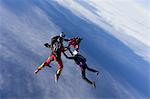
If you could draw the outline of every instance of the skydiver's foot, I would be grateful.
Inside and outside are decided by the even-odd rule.
[[[38,73],[38,70],[37,70],[33,73],[36,74]]]
[[[99,71],[97,71],[96,73],[97,77],[99,75]]]
[[[96,88],[96,85],[94,81],[92,84],[93,89],[94,88]]]
[[[59,75],[55,74],[55,81],[57,84],[58,80],[58,76]]]

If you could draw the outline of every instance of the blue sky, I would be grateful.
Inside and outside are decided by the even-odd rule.
[[[64,99],[76,98],[81,99],[85,98],[102,99],[108,98],[119,99],[138,99],[149,97],[149,77],[147,76],[149,73],[149,63],[148,58],[149,44],[147,40],[150,36],[146,34],[149,30],[147,27],[146,20],[141,19],[141,16],[147,18],[144,14],[146,10],[141,10],[142,8],[136,4],[132,8],[133,2],[129,4],[125,2],[124,3],[120,2],[102,1],[100,4],[95,1],[91,2],[74,1],[69,0],[51,1],[47,0],[43,1],[39,0],[30,0],[24,1],[16,0],[12,2],[11,0],[2,0],[0,8],[1,10],[1,24],[0,28],[1,32],[0,37],[1,37],[0,50],[4,53],[0,53],[1,58],[0,83],[0,98],[5,99],[12,97],[16,99],[24,98],[35,99],[45,99],[49,98],[56,99],[60,98]],[[93,80],[96,80],[97,87],[95,90],[87,84],[81,79],[80,70],[73,61],[67,59],[62,56],[65,67],[59,82],[54,84],[54,76],[56,68],[55,62],[52,63],[53,67],[52,69],[44,68],[36,77],[33,73],[37,66],[48,57],[50,53],[49,49],[44,48],[43,45],[46,42],[50,42],[50,37],[58,34],[62,31],[66,32],[67,37],[72,37],[78,35],[84,38],[82,43],[81,41],[81,53],[87,58],[87,62],[90,67],[99,69],[103,74],[98,78],[93,74],[89,72],[88,77]],[[131,8],[129,12],[125,9],[126,5]],[[123,17],[122,14],[126,15],[130,12],[130,16]],[[133,18],[133,15],[140,15],[139,17]],[[123,27],[125,26],[130,26],[130,29]],[[111,16],[111,11],[116,12]],[[140,32],[144,29],[145,33]],[[139,31],[136,33],[132,30]],[[38,64],[35,66],[32,64]],[[121,20],[122,24],[119,23]],[[78,3],[82,2],[82,4]]]
[[[138,0],[136,1],[143,5],[143,7],[146,7],[144,8],[149,9],[150,7],[150,1],[148,0]]]

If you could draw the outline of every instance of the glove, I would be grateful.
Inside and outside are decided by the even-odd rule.
[[[49,44],[47,43],[44,44],[45,47],[49,47]]]

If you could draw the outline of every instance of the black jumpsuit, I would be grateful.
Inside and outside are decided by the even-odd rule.
[[[76,64],[80,66],[82,74],[82,78],[90,84],[93,84],[93,82],[88,79],[87,78],[85,73],[86,69],[93,72],[98,72],[98,71],[88,67],[86,63],[86,59],[81,55],[78,54],[73,57],[69,57],[65,55],[67,58],[72,59],[74,60]]]

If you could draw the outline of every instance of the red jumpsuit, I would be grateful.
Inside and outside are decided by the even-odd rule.
[[[53,51],[52,53],[45,62],[45,66],[48,66],[51,62],[52,61],[56,60],[55,61],[57,62],[58,68],[58,69],[62,69],[63,68],[63,64],[61,58],[61,53],[65,51],[65,49],[66,48],[62,47],[57,51]]]
[[[57,83],[57,79],[58,80],[61,73],[63,69],[63,64],[61,58],[61,53],[65,51],[65,49],[62,45],[57,51],[52,51],[52,53],[44,63],[42,63],[34,73],[37,74],[38,70],[39,71],[46,66],[48,66],[51,62],[52,61],[56,61],[58,66],[58,69],[55,75],[55,80]]]
[[[77,50],[78,51],[80,47],[76,40],[76,38],[75,40],[74,38],[70,40],[69,43],[68,47],[71,47]]]

